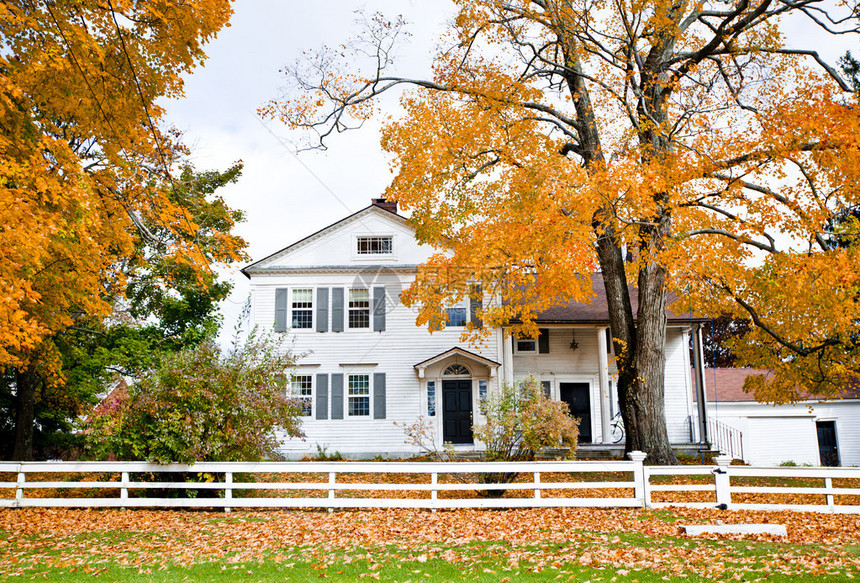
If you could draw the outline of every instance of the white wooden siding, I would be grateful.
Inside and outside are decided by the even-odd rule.
[[[404,432],[393,423],[412,423],[421,415],[426,415],[426,379],[419,380],[415,364],[457,346],[494,360],[498,353],[495,334],[479,347],[459,341],[463,328],[451,328],[430,334],[425,328],[418,328],[415,323],[417,312],[404,306],[399,300],[399,294],[411,281],[412,277],[386,274],[369,283],[372,287],[384,285],[388,299],[397,301],[395,307],[386,313],[386,331],[377,332],[367,329],[320,333],[310,329],[288,332],[294,340],[294,351],[308,353],[298,362],[304,375],[307,364],[311,374],[386,374],[387,419],[374,421],[372,414],[367,418],[346,418],[341,420],[306,418],[303,426],[306,436],[304,440],[288,440],[284,447],[285,454],[295,458],[301,453],[316,454],[317,444],[331,452],[360,456],[376,453],[395,456],[418,452],[404,443]],[[274,318],[275,289],[279,287],[352,287],[357,275],[348,273],[255,276],[255,323],[265,329],[271,329]],[[484,378],[489,380],[489,390],[496,388],[495,379],[489,379],[489,371],[484,367],[473,374],[473,379]],[[437,421],[441,416],[441,386],[437,386]],[[477,384],[473,391],[473,408],[477,411]]]
[[[312,236],[286,253],[280,253],[260,263],[256,268],[366,264],[409,264],[414,265],[425,261],[432,251],[429,247],[420,245],[415,241],[413,231],[399,218],[388,211],[371,206],[333,229]],[[393,239],[394,252],[390,254],[371,254],[359,256],[356,253],[356,236],[373,235],[391,235]]]
[[[771,465],[789,461],[801,464],[820,465],[815,421],[835,421],[839,459],[842,466],[860,466],[860,400],[843,400],[826,403],[805,402],[794,405],[773,406],[754,402],[721,403],[715,407],[713,403],[708,403],[708,416],[743,432],[744,452],[745,461],[754,465]]]
[[[690,383],[689,347],[687,334],[680,328],[668,328],[666,334],[666,361],[665,366],[664,391],[665,414],[667,422],[667,430],[670,443],[690,443],[691,439],[689,418],[692,412],[692,390]]]

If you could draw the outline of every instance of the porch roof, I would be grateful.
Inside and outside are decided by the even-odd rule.
[[[414,365],[414,368],[419,369],[425,368],[444,360],[452,356],[461,356],[466,359],[479,363],[492,369],[502,365],[495,361],[464,349],[460,347],[454,347]]]
[[[535,319],[536,324],[609,324],[609,309],[602,274],[596,273],[591,275],[593,295],[592,303],[585,303],[572,301],[554,306],[538,313]],[[688,312],[684,313],[676,313],[667,308],[667,324],[676,324],[706,322],[710,318],[704,318]],[[638,289],[630,284],[628,287],[634,318],[638,309]],[[675,293],[668,293],[667,303],[670,304],[679,298]]]

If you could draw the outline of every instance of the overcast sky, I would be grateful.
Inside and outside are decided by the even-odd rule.
[[[417,0],[319,0],[312,2],[269,0],[238,0],[231,23],[206,49],[209,59],[186,80],[186,99],[166,103],[168,123],[180,129],[192,151],[192,161],[198,169],[224,169],[237,159],[245,162],[244,172],[238,183],[220,191],[231,207],[246,211],[246,221],[236,231],[245,238],[253,262],[368,205],[371,198],[380,196],[391,178],[387,159],[381,154],[377,124],[368,124],[359,131],[338,135],[326,152],[304,152],[297,157],[288,132],[280,123],[260,120],[255,111],[268,100],[277,97],[285,82],[279,70],[301,56],[302,51],[344,42],[356,28],[354,11],[379,12],[392,17],[402,14],[413,23],[409,43],[400,50],[399,63],[412,70],[428,70],[430,51],[452,9],[446,1],[424,2]],[[238,272],[242,264],[229,271],[235,290],[222,307],[225,331],[230,331],[249,292],[248,280]]]
[[[192,147],[192,160],[198,169],[224,169],[237,160],[244,160],[245,168],[239,183],[221,191],[230,206],[246,212],[246,222],[236,230],[245,238],[253,262],[369,204],[370,198],[379,196],[391,179],[388,162],[380,150],[377,124],[367,124],[361,130],[335,136],[326,152],[305,152],[296,157],[289,133],[277,122],[264,122],[255,114],[258,107],[278,95],[285,82],[278,70],[299,58],[304,50],[343,43],[356,28],[354,22],[358,8],[370,13],[378,11],[392,18],[401,14],[410,22],[410,41],[398,51],[398,69],[415,74],[429,69],[431,51],[453,9],[447,0],[318,0],[309,3],[292,0],[237,0],[231,24],[207,47],[208,61],[186,80],[186,98],[166,103],[168,122],[184,132],[186,143]],[[844,38],[837,42],[822,35],[809,24],[798,20],[785,26],[792,46],[820,50],[831,62],[855,40]],[[228,272],[235,288],[223,306],[224,330],[229,333],[249,292],[248,280],[238,272],[240,265]]]

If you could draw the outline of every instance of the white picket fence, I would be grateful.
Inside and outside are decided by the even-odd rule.
[[[737,509],[795,510],[860,514],[857,498],[846,504],[839,496],[860,496],[860,472],[858,468],[754,468],[729,465],[731,459],[722,455],[713,466],[644,466],[642,453],[633,452],[630,461],[524,462],[468,462],[446,463],[420,462],[294,462],[170,464],[166,465],[132,462],[44,462],[0,463],[0,487],[0,507],[102,507],[305,508],[419,508],[426,509],[552,507],[663,507],[670,506]],[[732,502],[732,494],[814,494],[821,504]],[[819,486],[748,486],[731,482],[745,478],[817,479]],[[709,492],[710,502],[654,501],[659,492]],[[531,480],[502,484],[480,479],[481,475],[510,472],[528,476]],[[154,476],[184,472],[183,481],[154,481],[142,479],[142,475]],[[660,476],[698,476],[698,483],[668,484]],[[147,490],[183,490],[184,497],[147,497]],[[505,490],[505,497],[474,497],[475,490]],[[214,497],[193,497],[195,491],[214,491]],[[237,476],[252,475],[253,480],[238,482],[233,479]],[[849,487],[842,485],[844,480],[853,480]],[[357,474],[373,475],[373,481]],[[456,479],[468,474],[469,480]]]

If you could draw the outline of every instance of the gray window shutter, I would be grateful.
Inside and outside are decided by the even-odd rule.
[[[287,311],[288,289],[284,288],[279,288],[275,290],[275,325],[274,330],[277,332],[285,332],[287,328]]]
[[[374,411],[373,415],[374,419],[386,419],[386,373],[374,373],[373,378],[373,389]]]
[[[477,313],[482,307],[482,289],[480,285],[474,287],[473,294],[474,292],[475,297],[470,296],[469,301],[470,311],[469,309],[470,317],[470,322],[475,328],[479,328],[483,326],[482,320],[478,317]]]
[[[328,419],[328,374],[316,374],[316,419]]]
[[[317,291],[316,326],[316,332],[328,332],[328,306],[329,288],[318,288]]]
[[[538,353],[545,354],[550,352],[549,345],[549,329],[539,329],[538,344]]]
[[[552,385],[551,381],[541,381],[540,383],[543,389],[544,394],[546,398],[551,399],[552,395]]]
[[[375,287],[373,290],[373,331],[385,331],[386,327],[385,308],[385,287]]]
[[[344,332],[344,302],[345,292],[344,288],[332,288],[332,332]]]
[[[344,399],[344,386],[343,388],[344,374],[331,374],[331,419],[343,419],[344,415],[343,411]]]

